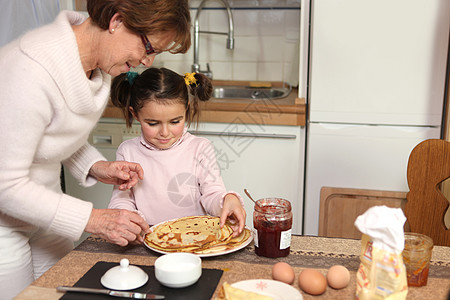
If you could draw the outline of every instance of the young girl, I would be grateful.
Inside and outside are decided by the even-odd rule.
[[[242,197],[236,193],[225,189],[216,160],[213,146],[209,140],[190,134],[187,129],[193,121],[198,122],[199,112],[199,101],[206,101],[211,97],[212,89],[211,81],[202,74],[187,73],[184,77],[166,68],[150,68],[139,75],[133,72],[120,75],[113,80],[111,94],[112,103],[123,110],[127,126],[131,127],[134,118],[141,124],[141,136],[121,143],[117,151],[117,159],[140,163],[144,170],[144,179],[130,190],[124,191],[114,188],[109,208],[118,208],[136,211],[152,225],[175,218],[198,215],[207,215],[219,216],[222,227],[228,216],[234,225],[234,235],[241,233],[245,225],[246,214],[243,205]]]

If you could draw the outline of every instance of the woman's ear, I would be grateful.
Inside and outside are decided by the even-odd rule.
[[[114,33],[116,29],[120,27],[122,24],[122,18],[120,14],[119,13],[115,13],[111,19],[109,25],[109,31],[110,33]]]

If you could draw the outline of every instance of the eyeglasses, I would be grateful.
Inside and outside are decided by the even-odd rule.
[[[141,34],[140,36],[146,51],[146,55],[149,56],[155,56],[161,53],[162,52],[159,52],[155,51],[151,44],[146,35]]]

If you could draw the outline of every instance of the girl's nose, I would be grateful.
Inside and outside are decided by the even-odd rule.
[[[169,129],[167,125],[162,125],[160,131],[160,135],[163,137],[165,137],[169,135]]]
[[[150,67],[152,65],[155,58],[155,56],[145,56],[144,58],[140,60],[140,63],[146,67]]]

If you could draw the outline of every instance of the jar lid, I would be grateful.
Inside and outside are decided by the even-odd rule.
[[[137,288],[143,286],[148,280],[148,275],[140,268],[136,266],[129,265],[129,260],[124,258],[120,261],[120,265],[113,267],[106,272],[101,278],[101,284],[107,288],[117,290],[129,290]]]

